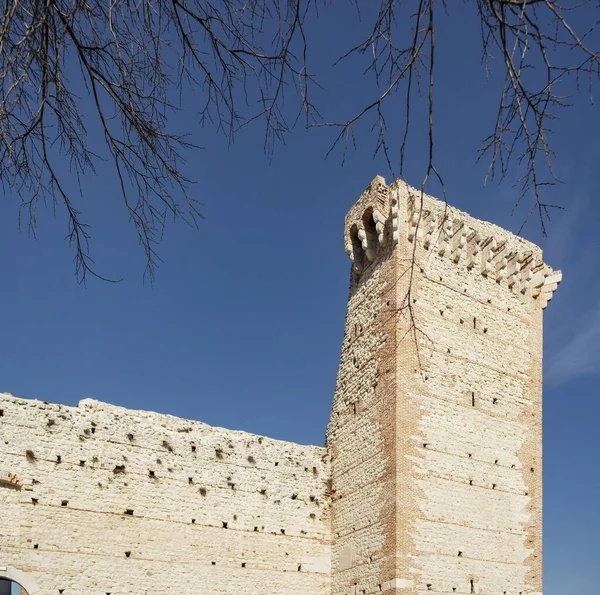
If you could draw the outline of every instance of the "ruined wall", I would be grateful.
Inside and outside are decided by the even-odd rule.
[[[534,595],[542,592],[541,475],[541,375],[542,313],[561,277],[543,262],[540,248],[498,227],[475,219],[399,182],[389,187],[378,177],[355,205],[346,220],[345,241],[353,266],[345,335],[328,441],[332,459],[333,500],[332,505],[332,595],[368,595],[379,592],[408,595],[439,595],[449,593],[496,593],[506,595]]]
[[[159,414],[129,410],[86,399],[75,408],[24,400],[3,393],[0,397],[0,575],[11,575],[3,570],[20,571],[40,589],[29,595],[108,595],[189,595],[194,594],[329,595],[330,542],[327,494],[329,472],[325,449],[288,443]]]

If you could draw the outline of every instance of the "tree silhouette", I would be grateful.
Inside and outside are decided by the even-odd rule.
[[[383,152],[391,165],[384,105],[401,97],[405,111],[399,169],[402,173],[415,93],[422,87],[428,103],[429,150],[423,188],[432,175],[442,179],[434,161],[434,100],[438,12],[452,10],[444,0],[379,0],[379,6],[350,0],[358,12],[366,11],[364,41],[352,48],[340,48],[340,61],[368,55],[374,98],[346,121],[323,122],[312,92],[319,83],[310,73],[307,29],[316,11],[333,8],[314,0],[76,0],[5,0],[0,23],[0,180],[21,198],[21,214],[34,234],[38,206],[50,204],[66,215],[78,281],[85,281],[87,274],[98,276],[89,255],[90,230],[77,205],[82,192],[73,193],[63,177],[66,168],[83,189],[84,179],[108,155],[116,173],[125,207],[146,255],[147,272],[152,278],[158,261],[156,249],[168,217],[180,218],[194,224],[201,215],[182,169],[185,154],[194,147],[169,127],[169,114],[178,107],[178,90],[185,84],[193,86],[201,97],[200,123],[212,123],[219,132],[231,136],[244,124],[258,120],[264,123],[267,152],[297,124],[332,127],[332,149],[352,140],[356,122],[370,118],[377,135],[376,151]],[[576,4],[551,0],[470,0],[480,22],[484,68],[501,68],[504,77],[495,123],[481,150],[490,162],[489,177],[519,172],[520,198],[533,197],[530,215],[537,214],[544,231],[549,205],[543,199],[544,186],[555,183],[551,162],[553,154],[548,135],[550,121],[567,100],[556,92],[559,83],[571,82],[577,91],[598,77],[600,56],[594,45],[599,4],[586,0]],[[89,102],[105,143],[99,149],[89,141]],[[291,115],[283,104],[294,94],[299,111]],[[575,27],[585,10],[587,29]]]

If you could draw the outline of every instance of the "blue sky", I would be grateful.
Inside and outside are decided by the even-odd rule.
[[[207,148],[189,153],[186,171],[194,180],[205,218],[197,232],[181,224],[169,226],[159,252],[163,260],[154,287],[142,282],[144,262],[132,229],[126,223],[115,180],[108,170],[88,179],[81,210],[93,226],[92,254],[100,272],[124,280],[117,285],[90,280],[86,288],[76,284],[63,219],[47,211],[40,216],[37,242],[16,228],[16,198],[6,191],[0,221],[0,268],[2,275],[0,322],[4,347],[0,361],[0,389],[19,395],[73,405],[86,396],[128,407],[153,410],[302,443],[322,444],[335,382],[348,291],[349,263],[341,240],[345,213],[376,173],[393,178],[382,157],[373,158],[374,141],[366,124],[358,128],[357,149],[349,152],[343,166],[339,154],[324,159],[333,135],[329,129],[298,130],[268,159],[262,152],[262,131],[259,125],[247,127],[231,146],[211,130],[193,127],[196,116],[191,109],[173,117],[173,127],[191,129],[194,141]],[[554,214],[545,239],[533,222],[522,234],[543,246],[547,263],[563,270],[564,280],[545,313],[544,471],[545,595],[597,595],[600,576],[598,439],[600,350],[599,207],[596,191],[600,185],[598,108],[582,99],[553,124],[557,171],[564,184],[549,191],[549,199],[567,208]],[[436,96],[436,157],[451,205],[517,232],[525,211],[510,215],[518,192],[508,183],[483,187],[486,164],[476,162],[477,150],[492,125],[497,102],[495,82],[488,83],[480,65],[479,32],[471,4],[458,3],[441,21],[438,36],[439,57]],[[327,119],[351,115],[352,107],[373,96],[368,79],[345,65],[331,72],[336,47],[358,41],[361,29],[357,22],[340,28],[334,19],[348,16],[340,9],[324,11],[313,25],[316,39],[313,51],[315,65],[326,82],[327,92],[319,95]],[[415,126],[404,174],[408,182],[417,186],[423,177],[427,146],[422,127]],[[397,149],[404,104],[399,97],[389,110],[389,134]],[[415,118],[424,115],[424,99],[415,107]]]

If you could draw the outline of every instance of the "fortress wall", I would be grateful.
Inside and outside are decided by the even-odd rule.
[[[29,595],[107,595],[201,595],[330,595],[330,542],[327,495],[329,471],[325,448],[303,446],[154,413],[130,410],[87,399],[74,408],[0,395],[0,568],[15,567],[36,582],[40,590]]]
[[[467,248],[449,234],[444,238],[443,224],[452,231],[464,224],[476,232],[482,243],[492,237],[494,246],[503,246],[506,254],[529,251],[541,261],[540,249],[495,226],[476,220],[427,197],[423,208],[438,215],[430,247],[424,248],[424,233],[416,232],[418,273],[412,294],[422,367],[398,392],[416,421],[411,427],[409,447],[405,449],[416,506],[409,523],[410,547],[404,554],[410,561],[414,595],[439,595],[443,593],[539,593],[541,589],[541,333],[542,299],[532,295],[531,287],[522,294],[518,282],[509,288],[506,261],[499,263],[501,254],[489,254],[492,267],[482,256],[469,264]]]
[[[363,595],[382,592],[387,583],[396,576],[396,473],[394,448],[396,437],[394,402],[395,380],[395,298],[398,261],[391,247],[392,228],[389,223],[384,229],[379,229],[381,240],[377,243],[389,247],[378,252],[377,261],[354,260],[345,329],[332,412],[327,433],[327,443],[331,457],[332,481],[332,595]],[[376,209],[383,213],[388,213],[387,188],[380,177],[363,194],[346,218],[346,231],[358,224],[362,226],[363,213]],[[352,242],[360,238],[347,236],[347,250],[352,253]]]

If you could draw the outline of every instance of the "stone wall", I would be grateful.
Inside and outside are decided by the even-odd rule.
[[[334,404],[327,436],[332,468],[332,595],[372,595],[376,593],[415,595],[470,593],[513,595],[539,595],[542,590],[542,468],[541,399],[542,313],[562,277],[543,262],[540,248],[492,224],[479,221],[398,181],[388,187],[380,176],[366,190],[346,217],[345,246],[352,263],[350,295]]]
[[[327,444],[330,454],[332,474],[332,595],[354,595],[381,592],[387,580],[396,576],[396,431],[393,407],[396,383],[396,288],[400,261],[391,241],[392,234],[391,225],[380,226],[381,214],[389,211],[388,190],[382,178],[377,178],[362,195],[346,218],[347,250],[352,259],[350,291],[343,342],[332,411],[327,433]],[[360,246],[370,243],[369,253]]]
[[[108,595],[188,595],[192,594],[329,595],[330,542],[327,491],[329,473],[326,450],[318,447],[302,446],[159,414],[128,410],[88,399],[75,408],[24,400],[5,394],[0,395],[0,575],[8,575],[3,569],[17,568],[33,586],[29,595]]]
[[[418,336],[420,365],[397,390],[405,427],[398,430],[410,438],[405,446],[401,475],[408,476],[405,549],[398,554],[407,560],[406,570],[415,594],[488,593],[533,595],[542,591],[541,453],[541,336],[542,311],[552,294],[541,289],[557,276],[543,263],[541,250],[533,244],[427,197],[421,206],[419,194],[398,183],[399,200],[409,204],[404,241],[409,241],[411,213],[421,213],[421,222],[413,237],[417,270],[410,297]],[[476,239],[477,245],[469,247],[469,239]],[[511,268],[510,263],[525,263]]]

